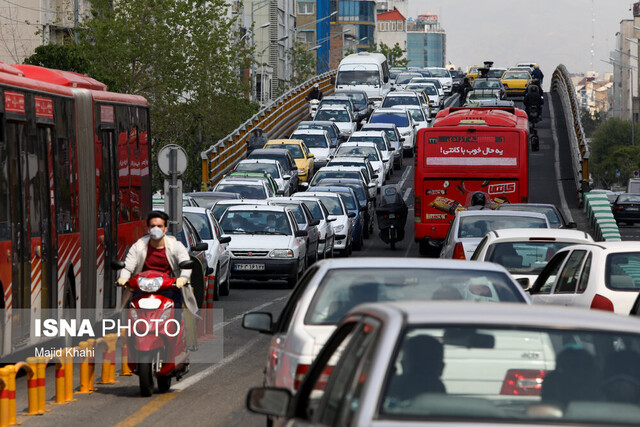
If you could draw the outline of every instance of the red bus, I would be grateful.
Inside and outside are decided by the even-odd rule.
[[[475,192],[482,192],[490,206],[494,208],[501,203],[527,203],[529,194],[528,161],[528,122],[526,113],[518,108],[492,107],[474,108],[449,108],[438,113],[432,127],[421,130],[418,135],[415,165],[415,203],[414,207],[415,223],[415,239],[419,244],[421,254],[429,254],[445,237],[456,212],[465,209],[470,205],[471,197]]]
[[[97,309],[95,316],[100,318],[102,309],[113,308],[119,303],[120,293],[114,286],[115,274],[108,265],[111,258],[122,258],[132,243],[144,233],[146,215],[151,209],[149,111],[147,102],[143,97],[109,92],[104,84],[79,74],[27,65],[8,65],[0,63],[0,252],[0,281],[3,292],[0,303],[5,312],[0,327],[0,354],[5,355],[38,341],[29,333],[35,320],[45,311],[61,314],[64,308],[79,314],[81,309]]]

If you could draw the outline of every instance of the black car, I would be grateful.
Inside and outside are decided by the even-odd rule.
[[[458,70],[449,70],[450,74],[452,78],[452,91],[455,92],[457,91],[459,87],[462,83],[464,79],[465,75],[464,73]]]
[[[335,186],[351,188],[355,192],[361,207],[367,208],[364,212],[364,218],[366,226],[363,230],[365,239],[366,237],[367,239],[374,230],[374,220],[375,212],[374,203],[376,199],[373,197],[369,197],[368,190],[360,180],[354,179],[325,178],[321,180],[317,183],[317,187],[328,186],[334,187]]]
[[[334,93],[337,96],[344,96],[349,97],[352,101],[354,105],[355,109],[354,113],[358,120],[367,120],[371,114],[373,110],[373,101],[369,100],[366,92],[357,90],[339,90]]]
[[[622,193],[616,198],[612,206],[612,211],[615,219],[618,224],[625,223],[628,225],[633,225],[638,222],[640,222],[640,194]]]
[[[271,159],[278,160],[285,171],[285,172],[291,176],[291,188],[295,189],[299,187],[298,169],[294,160],[290,153],[287,149],[263,149],[255,149],[248,157],[250,159]]]
[[[341,143],[347,140],[349,137],[341,135],[340,131],[335,122],[329,121],[303,121],[298,124],[296,130],[317,129],[324,130],[328,132],[331,143],[331,148],[335,148]]]

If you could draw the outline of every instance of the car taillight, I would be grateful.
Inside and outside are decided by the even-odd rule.
[[[457,242],[455,248],[453,248],[453,259],[467,259],[467,258],[464,254],[464,247],[462,246],[462,242]]]
[[[541,393],[542,384],[547,371],[540,370],[513,369],[508,371],[507,370],[500,394],[503,395],[539,396]]]
[[[613,312],[614,311],[614,307],[612,302],[607,298],[601,295],[597,294],[596,294],[593,299],[590,307],[591,309],[595,309],[609,311]]]
[[[614,205],[613,210],[618,211],[625,209],[623,208],[625,207],[621,206],[617,205],[619,206],[615,206]]]
[[[314,386],[314,390],[324,390],[327,384],[328,379],[331,374],[333,370],[333,366],[326,366],[322,373],[316,382]],[[296,369],[296,372],[294,380],[294,388],[296,391],[299,387],[305,375],[309,369],[311,365],[303,364],[299,364]]]
[[[415,196],[414,205],[414,212],[415,222],[417,223],[421,223],[421,197],[419,196]]]

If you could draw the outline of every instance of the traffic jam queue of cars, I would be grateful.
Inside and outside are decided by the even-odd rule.
[[[295,285],[281,313],[251,312],[244,315],[242,327],[272,336],[265,360],[263,385],[248,391],[247,409],[267,417],[267,425],[395,426],[409,425],[640,425],[640,322],[630,316],[640,316],[640,247],[632,242],[602,243],[580,230],[553,205],[528,204],[528,123],[522,110],[511,107],[442,109],[432,122],[430,98],[422,92],[403,90],[414,78],[440,78],[433,71],[402,80],[404,70],[395,70],[395,90],[381,97],[365,122],[336,128],[340,116],[354,117],[351,105],[327,102],[316,113],[317,120],[304,122],[291,140],[281,140],[259,151],[289,152],[294,169],[283,166],[286,181],[299,172],[301,190],[276,199],[269,195],[261,200],[231,199],[219,202],[213,216],[219,217],[223,232],[232,236],[232,263],[249,266],[232,268],[232,274],[257,275],[266,259],[291,259],[290,284]],[[336,249],[346,255],[369,233],[376,191],[405,157],[415,155],[416,233],[421,253],[431,254],[430,258],[388,258],[328,259]],[[386,61],[361,65],[366,54],[357,54],[359,60],[345,69],[350,79],[337,77],[337,89],[359,77],[386,84],[390,74]],[[454,149],[473,125],[485,153],[514,158],[507,162],[473,161],[473,154]],[[309,256],[309,228],[321,226],[314,219],[331,225],[335,245],[327,252],[326,236],[319,263]],[[420,131],[408,105],[424,110],[428,127]],[[326,163],[317,168],[311,145],[329,151]],[[475,173],[488,174],[481,180],[473,176],[474,167],[457,168],[457,162],[468,165],[493,165],[491,170],[481,168]],[[251,226],[265,247],[252,259],[258,248],[246,231]],[[227,177],[215,191],[231,191],[223,183],[237,184],[238,177]],[[266,247],[266,237],[273,234],[283,242]],[[279,228],[270,232],[269,216],[277,217]],[[511,147],[498,152],[493,145],[507,142]],[[449,177],[437,176],[446,165]],[[510,170],[514,163],[526,170]],[[285,190],[277,187],[275,194],[285,195]],[[438,80],[444,90],[452,88]]]

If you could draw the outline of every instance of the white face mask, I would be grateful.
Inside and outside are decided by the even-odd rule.
[[[152,239],[156,240],[160,240],[164,235],[165,234],[158,226],[154,226],[156,227],[151,228],[149,232],[150,235]]]

